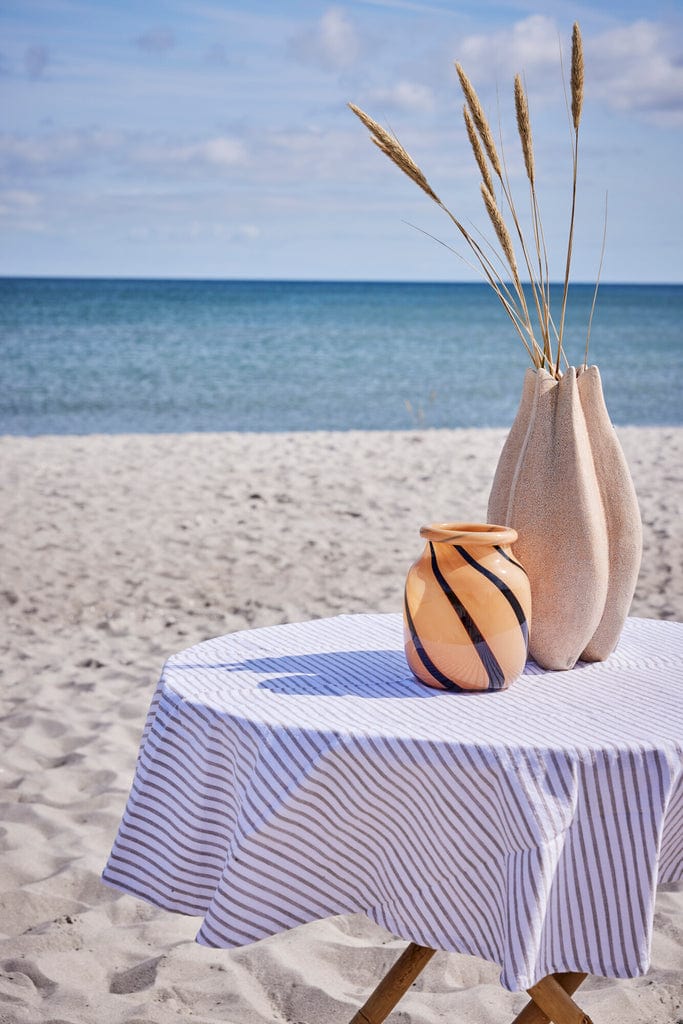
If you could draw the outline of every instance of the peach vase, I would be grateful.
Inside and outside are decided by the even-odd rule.
[[[546,370],[527,370],[520,407],[502,451],[489,497],[488,516],[520,532],[514,555],[524,563],[530,578],[535,615],[529,654],[541,667],[551,670],[571,669],[577,661],[603,661],[614,651],[631,604],[639,572],[642,548],[642,530],[638,501],[626,460],[605,405],[598,366],[568,368],[558,383]]]
[[[531,616],[531,597],[529,581],[523,567],[512,555],[511,546],[517,539],[517,531],[499,525],[447,523],[422,526],[420,533],[427,543],[421,557],[412,565],[406,580],[404,606],[404,627],[405,649],[409,666],[418,680],[434,688],[455,691],[483,691],[504,689],[522,673],[527,657]]]

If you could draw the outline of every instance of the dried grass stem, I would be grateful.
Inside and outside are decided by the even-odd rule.
[[[455,65],[465,99],[463,114],[468,138],[482,179],[481,194],[501,250],[485,239],[483,247],[445,205],[434,191],[420,168],[396,138],[354,104],[348,105],[370,131],[372,141],[445,212],[467,244],[481,271],[501,302],[536,367],[546,367],[558,379],[562,374],[560,366],[569,363],[562,348],[573,245],[577,184],[579,127],[583,102],[584,80],[583,46],[579,26],[575,22],[572,35],[571,90],[571,113],[565,85],[568,118],[572,124],[572,198],[559,328],[551,313],[548,256],[538,202],[533,142],[528,100],[522,78],[518,73],[514,80],[514,97],[517,126],[529,187],[532,241],[527,242],[518,217],[509,178],[502,139],[499,156],[489,124],[473,85],[459,63]],[[514,245],[500,206],[504,202],[509,210],[531,289],[542,345],[536,339],[530,311],[520,277]],[[596,284],[586,342],[585,364],[597,290]],[[494,188],[494,174],[500,189],[498,200]],[[513,282],[505,282],[508,265]],[[601,255],[598,283],[602,265]]]

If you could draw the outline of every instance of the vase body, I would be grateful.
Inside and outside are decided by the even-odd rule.
[[[526,573],[512,553],[511,546],[517,536],[514,530],[483,524],[433,524],[420,529],[426,544],[422,555],[411,567],[406,582],[404,604],[404,633],[406,657],[413,674],[422,682],[434,688],[457,691],[505,689],[523,671],[527,656],[531,610],[530,586]]]
[[[579,660],[603,661],[615,647],[631,604],[639,570],[642,550],[642,529],[637,499],[626,460],[606,410],[597,366],[577,371],[571,366],[558,382],[545,370],[527,370],[519,409],[500,457],[489,500],[488,517],[514,528],[520,534],[513,550],[529,574],[534,611],[534,626],[529,653],[545,669],[569,669]]]

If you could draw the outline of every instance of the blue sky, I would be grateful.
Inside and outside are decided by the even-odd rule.
[[[567,62],[573,20],[581,23],[586,55],[586,92],[582,124],[574,280],[594,280],[599,257],[605,193],[610,195],[603,281],[683,281],[683,206],[679,193],[683,158],[683,15],[679,1],[650,3],[478,2],[453,3],[412,0],[360,0],[336,4],[313,2],[83,2],[79,0],[4,0],[0,17],[0,170],[1,274],[162,277],[468,280],[476,276],[450,253],[409,224],[458,245],[443,214],[372,145],[364,128],[345,107],[350,99],[395,132],[459,219],[487,230],[475,167],[462,124],[462,99],[452,62],[459,60],[473,80],[492,122],[500,125],[511,181],[521,209],[526,204],[526,186],[515,131],[511,81],[522,70],[529,94],[542,215],[555,279],[562,276],[571,186],[569,135],[559,62],[560,39]]]

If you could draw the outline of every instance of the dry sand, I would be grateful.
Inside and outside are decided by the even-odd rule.
[[[2,438],[1,559],[3,685],[0,755],[3,782],[0,883],[0,1024],[158,1024],[183,1021],[235,1024],[340,1024],[347,1021],[403,945],[361,916],[331,918],[235,951],[210,950],[193,944],[197,921],[168,914],[107,888],[98,880],[127,797],[144,716],[163,660],[170,653],[207,637],[247,627],[344,612],[398,610],[407,566],[420,550],[418,526],[433,519],[481,520],[504,430],[385,433]],[[683,429],[627,429],[619,431],[641,501],[645,536],[643,567],[632,614],[683,620],[683,571],[681,524]],[[583,986],[581,1002],[597,1024],[670,1024],[683,1018],[681,967],[683,960],[683,885],[659,894],[650,973],[631,982],[592,978]],[[499,987],[497,967],[474,958],[439,953],[390,1018],[394,1024],[449,1022],[506,1024],[526,1000]]]

